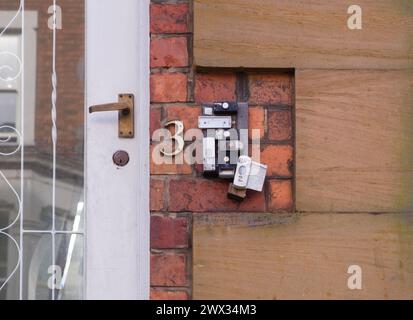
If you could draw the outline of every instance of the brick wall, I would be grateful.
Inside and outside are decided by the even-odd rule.
[[[192,102],[191,84],[193,77],[191,66],[191,44],[192,40],[190,6],[188,2],[153,1],[150,9],[151,19],[151,53],[150,57],[151,71],[151,132],[161,127],[161,122],[168,118],[186,118],[191,121],[195,119],[198,109]],[[172,212],[169,208],[169,189],[175,178],[178,182],[181,177],[193,175],[193,168],[188,165],[155,165],[151,163],[151,240],[151,299],[181,300],[190,298],[191,290],[190,270],[191,266],[191,214],[186,210],[179,210]],[[195,124],[186,122],[185,126]]]
[[[227,198],[228,182],[217,179],[207,179],[202,176],[202,169],[199,165],[151,164],[151,299],[191,299],[192,241],[192,215],[197,213],[232,212],[277,212],[294,210],[293,191],[294,159],[294,130],[293,126],[294,110],[294,72],[286,70],[196,70],[193,65],[192,44],[192,1],[170,1],[153,0],[151,6],[151,133],[168,120],[183,120],[186,129],[197,128],[197,118],[200,113],[200,104],[225,100],[248,101],[250,106],[250,129],[261,129],[261,162],[268,165],[267,179],[264,192],[249,192],[247,199],[242,202],[237,202]]]

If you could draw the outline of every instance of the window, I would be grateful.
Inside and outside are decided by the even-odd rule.
[[[0,139],[8,143],[16,143],[17,141],[16,133],[8,127],[16,128],[17,124],[17,117],[19,89],[19,82],[16,77],[20,71],[21,67],[18,56],[19,56],[19,45],[20,35],[6,35],[0,38],[0,117]]]
[[[15,127],[16,123],[16,112],[17,96],[17,92],[15,91],[1,91],[0,94],[0,106],[1,110],[0,115],[0,126],[10,126]]]
[[[36,98],[36,84],[37,39],[38,13],[35,11],[27,11],[25,14],[25,47],[24,52],[25,56],[30,58],[25,60],[25,79],[24,83],[25,89],[25,94],[22,98],[22,87],[19,75],[22,67],[21,63],[22,51],[22,34],[20,18],[17,18],[0,38],[0,126],[10,126],[21,132],[22,127],[21,118],[21,104],[24,98],[24,114],[25,123],[24,128],[25,132],[24,145],[34,145],[35,112]],[[0,130],[0,140],[8,139],[6,143],[17,143],[17,133],[7,128],[4,128]],[[2,30],[15,14],[15,11],[0,11],[0,30]]]

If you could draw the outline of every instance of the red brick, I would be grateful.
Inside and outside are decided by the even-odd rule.
[[[223,74],[197,74],[195,81],[195,101],[198,103],[209,103],[217,101],[235,101],[236,97],[235,95],[236,87],[236,79],[235,74],[231,73],[227,73]]]
[[[162,128],[161,121],[161,108],[153,108],[153,106],[150,110],[150,134],[151,140],[154,131],[160,128]]]
[[[175,105],[173,106],[167,106],[164,108],[165,112],[165,117],[164,122],[172,120],[179,120],[184,122],[185,131],[189,129],[194,129],[198,128],[198,118],[201,114],[201,108],[197,107],[181,105]]]
[[[157,144],[152,145],[150,150],[151,152],[150,171],[152,175],[173,175],[178,174],[183,175],[192,173],[192,166],[184,161],[184,154],[182,153],[174,157],[164,157],[159,151],[160,148],[156,148]]]
[[[157,74],[151,74],[151,102],[182,102],[186,101],[187,97],[187,83],[188,79],[186,74],[178,73],[161,73]]]
[[[265,145],[261,153],[261,157],[259,161],[264,164],[268,165],[267,176],[273,176],[290,177],[292,176],[293,152],[293,148],[288,145]]]
[[[161,108],[151,108],[151,124],[150,122],[151,129],[151,139],[153,136],[153,132],[158,129],[164,129],[163,124],[174,120],[178,120],[183,122],[186,134],[189,129],[198,129],[198,118],[201,113],[201,108],[197,106],[179,105],[164,106],[164,118],[161,117]],[[175,133],[174,124],[167,128],[169,129],[172,135]],[[188,137],[187,141],[193,141],[193,137]]]
[[[293,83],[293,79],[291,75],[287,74],[255,74],[249,76],[249,86],[250,96],[249,103],[253,105],[255,104],[260,105],[265,104],[280,105],[285,105],[292,106]]]
[[[292,184],[290,180],[271,180],[269,184],[269,210],[273,212],[280,211],[285,211],[292,212],[293,207]]]
[[[189,8],[188,4],[151,4],[150,12],[151,20],[151,33],[184,33],[188,32]]]
[[[150,59],[150,63],[152,68],[157,67],[183,67],[188,66],[188,58],[187,37],[173,37],[171,38],[155,38],[151,40]]]
[[[165,301],[170,300],[168,301],[188,300],[189,296],[187,292],[185,291],[170,291],[163,289],[157,289],[151,288],[150,299],[153,300],[163,300]]]
[[[256,129],[260,130],[260,136],[259,134],[260,139],[263,139],[265,135],[266,130],[265,117],[265,112],[264,108],[260,107],[250,107],[249,110],[249,136],[251,139],[252,135],[252,129]]]
[[[219,180],[209,180],[199,178],[195,179],[176,179],[170,181],[169,194],[169,206],[168,211],[175,212],[187,211],[194,212],[235,212],[258,212],[265,211],[265,196],[264,192],[257,192],[249,191],[245,200],[241,202],[235,201],[227,198],[227,193],[230,182]]]
[[[183,248],[187,248],[189,242],[188,219],[187,217],[173,217],[159,216],[155,215],[151,217],[151,249],[162,249]]]
[[[196,164],[195,164],[194,168],[196,173],[201,175],[202,173],[203,175],[203,165],[202,163],[198,163]]]
[[[292,138],[292,125],[291,112],[287,110],[272,110],[268,112],[268,140],[279,141],[288,140]]]
[[[164,209],[164,189],[165,191],[164,181],[162,180],[151,179],[150,186],[150,205],[151,211],[160,211]]]
[[[152,286],[187,286],[186,271],[187,258],[185,254],[175,253],[169,254],[151,254],[151,268],[150,281]]]

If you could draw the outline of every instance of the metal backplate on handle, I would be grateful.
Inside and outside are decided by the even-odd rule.
[[[89,113],[99,112],[114,111],[118,111],[119,114],[118,119],[118,134],[119,138],[134,138],[134,94],[119,94],[118,99],[118,103],[105,104],[92,106],[89,109]]]

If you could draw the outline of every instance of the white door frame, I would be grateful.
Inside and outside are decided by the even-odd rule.
[[[86,162],[85,166],[86,178],[86,243],[85,264],[86,276],[85,295],[86,299],[148,299],[150,287],[149,280],[149,225],[150,221],[149,200],[149,32],[149,0],[86,0],[86,107],[85,111],[86,127]],[[135,139],[119,139],[117,131],[117,112],[108,112],[88,114],[87,106],[116,102],[119,93],[131,93],[135,95]],[[113,164],[112,155],[116,150],[126,150],[130,156],[130,164],[120,169]]]

